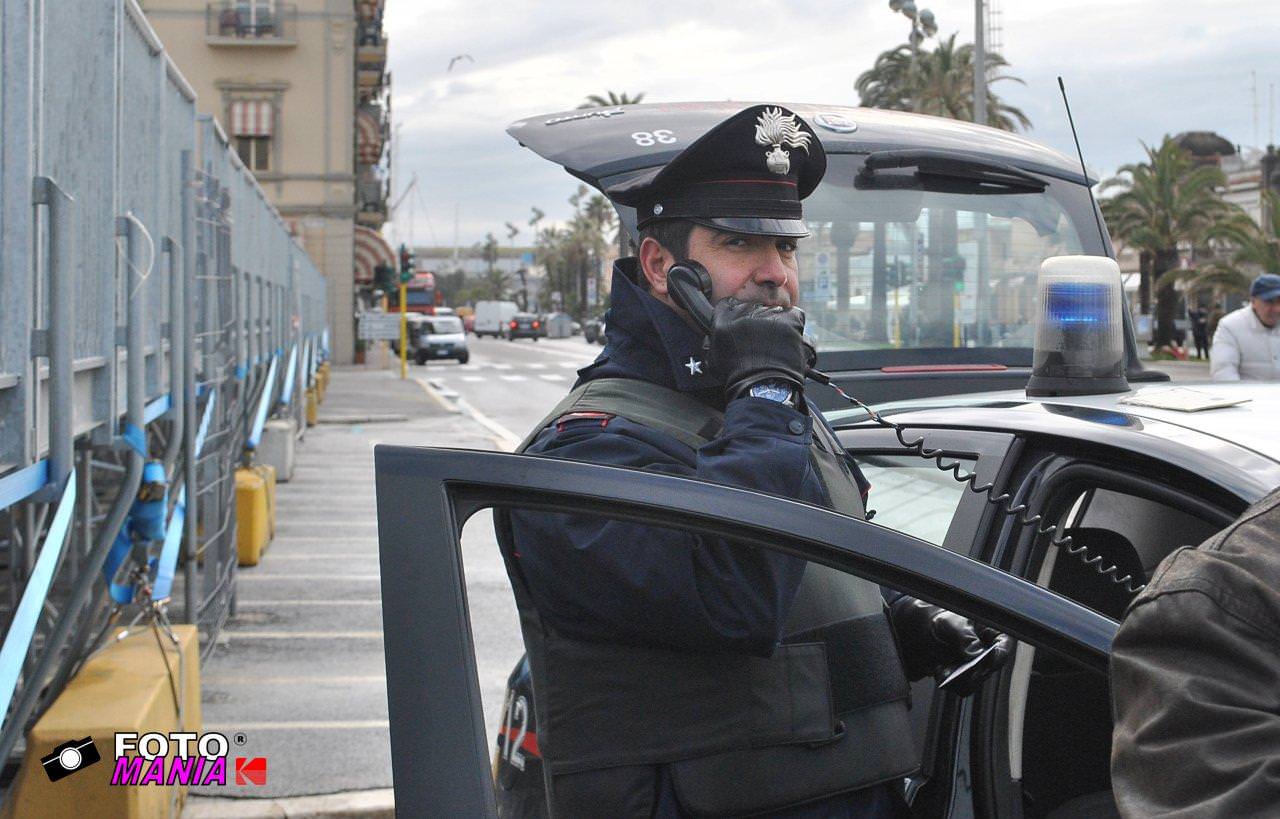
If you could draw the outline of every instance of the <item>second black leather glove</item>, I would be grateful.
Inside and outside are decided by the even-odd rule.
[[[1011,642],[1007,637],[992,629],[978,625],[966,617],[910,596],[903,596],[889,606],[889,617],[895,634],[898,638],[905,671],[909,679],[915,680],[930,676],[941,679],[953,670],[979,655],[994,643],[1002,643],[1004,656],[991,663],[987,670],[988,674],[1001,667],[1010,650]]]
[[[768,380],[786,382],[799,391],[803,386],[805,371],[812,355],[812,346],[803,338],[804,312],[796,308],[767,307],[758,303],[744,302],[730,297],[721,300],[714,307],[708,359],[712,373],[723,380],[727,400],[739,397],[753,384]]]

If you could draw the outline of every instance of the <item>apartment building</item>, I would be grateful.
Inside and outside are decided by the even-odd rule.
[[[332,353],[338,364],[353,358],[355,292],[371,279],[374,265],[395,261],[378,231],[386,219],[390,84],[386,68],[387,40],[381,24],[385,0],[144,0],[142,7],[172,57],[198,93],[198,110],[216,117],[239,155],[328,280]]]

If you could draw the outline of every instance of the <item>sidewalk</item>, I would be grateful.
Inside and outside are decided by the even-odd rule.
[[[1186,361],[1170,360],[1153,360],[1146,358],[1141,358],[1144,368],[1167,372],[1173,381],[1210,380],[1208,359],[1199,360],[1192,358]]]
[[[209,661],[202,668],[204,730],[243,736],[244,745],[232,748],[232,756],[267,757],[268,779],[264,786],[235,786],[195,789],[182,815],[188,819],[210,817],[393,816],[374,495],[373,446],[379,443],[495,449],[491,433],[411,379],[402,382],[389,371],[335,368],[319,420],[300,443],[294,479],[278,486],[277,535],[258,566],[239,570],[236,614],[227,624]],[[519,627],[490,525],[469,527],[466,538],[468,585],[487,605],[473,607],[473,618],[486,617],[486,631],[498,635],[494,662],[481,668],[487,716],[500,707],[505,678],[520,647]]]

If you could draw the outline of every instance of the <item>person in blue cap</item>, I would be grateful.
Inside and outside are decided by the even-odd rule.
[[[520,613],[531,673],[538,737],[549,801],[557,816],[664,817],[708,816],[893,817],[905,810],[899,784],[920,765],[908,717],[908,679],[947,672],[1004,638],[960,616],[912,598],[892,595],[889,605],[878,586],[796,558],[678,529],[577,515],[514,511],[496,514],[498,533]],[[730,116],[667,163],[605,191],[612,201],[637,208],[639,253],[615,265],[605,350],[581,372],[575,388],[524,441],[523,452],[684,476],[780,495],[863,517],[867,483],[804,395],[804,374],[813,356],[799,308],[796,242],[808,233],[800,202],[818,186],[827,163],[820,140],[804,120],[782,106],[760,105]],[[709,334],[673,298],[669,278],[676,265],[706,269]]]
[[[1210,373],[1213,380],[1230,381],[1252,380],[1271,381],[1280,380],[1280,274],[1261,274],[1251,283],[1249,303],[1223,317],[1217,325],[1210,349]]]

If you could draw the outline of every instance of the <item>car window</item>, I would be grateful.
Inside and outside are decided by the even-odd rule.
[[[873,521],[939,546],[943,544],[955,512],[965,492],[965,485],[954,480],[951,473],[938,470],[932,461],[927,461],[913,455],[860,454],[857,462],[871,485],[867,501],[868,510],[874,510]],[[975,464],[975,459],[955,459],[960,461],[963,471],[968,472]]]
[[[463,333],[461,320],[453,317],[438,317],[427,323],[429,333],[438,334]]]
[[[1044,190],[999,188],[950,180],[922,184],[912,169],[876,173],[877,183],[869,187],[855,181],[861,157],[834,155],[822,184],[804,203],[810,235],[798,245],[800,299],[821,352],[891,348],[1007,347],[1030,348],[1036,279],[1041,262],[1049,256],[1085,252],[1084,232],[1090,230],[1088,247],[1098,240],[1084,187],[1050,179]]]

